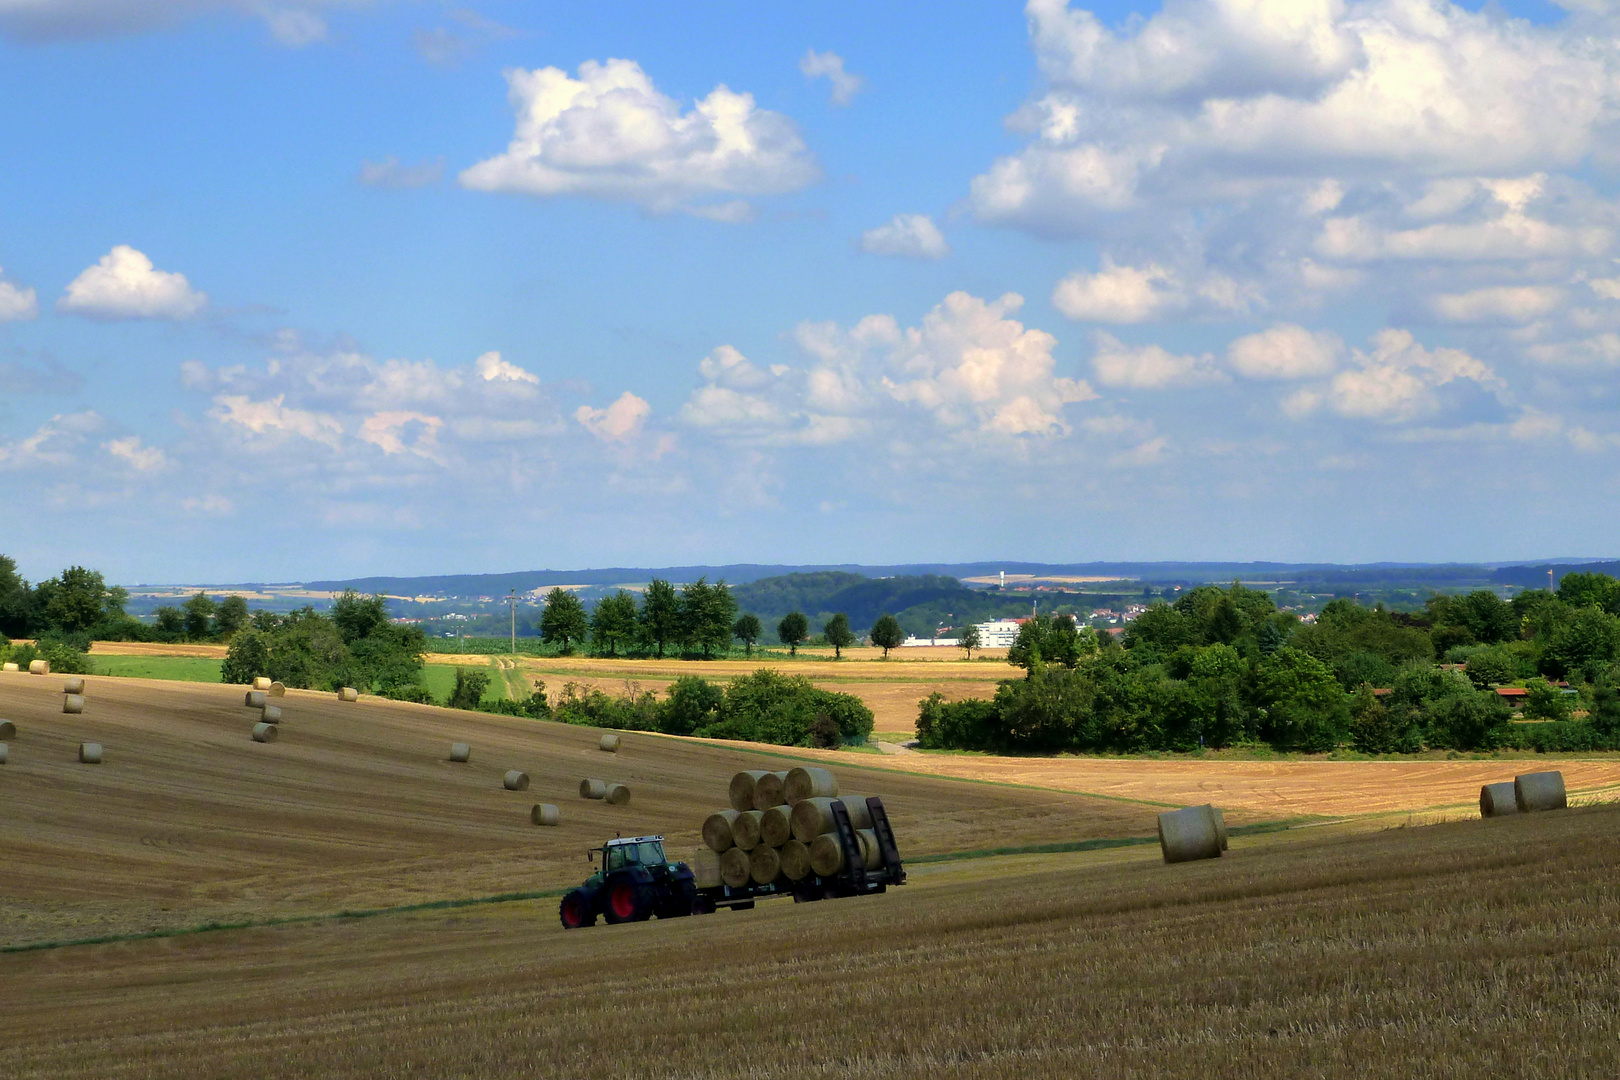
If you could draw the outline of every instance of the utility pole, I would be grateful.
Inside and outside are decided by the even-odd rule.
[[[515,655],[515,588],[509,591],[509,603],[511,611],[511,644],[510,651],[512,655]]]

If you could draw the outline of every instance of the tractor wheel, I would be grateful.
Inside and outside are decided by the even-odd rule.
[[[658,914],[659,919],[688,916],[694,913],[694,905],[696,898],[696,886],[691,880],[677,882]]]
[[[565,895],[559,907],[559,914],[562,925],[565,929],[571,929],[587,927],[594,925],[597,917],[587,897],[579,891],[572,891]]]
[[[609,924],[645,921],[652,915],[652,902],[644,887],[629,881],[620,881],[609,886],[608,890],[605,917]]]
[[[698,896],[694,901],[692,908],[692,914],[711,914],[715,913],[716,908],[712,898],[705,896]]]

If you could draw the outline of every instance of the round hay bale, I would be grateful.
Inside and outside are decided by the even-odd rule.
[[[599,750],[612,753],[617,753],[620,748],[621,743],[621,739],[619,735],[611,732],[602,734],[599,740]]]
[[[759,778],[766,774],[762,770],[748,770],[734,774],[729,785],[728,794],[730,805],[738,811],[754,810],[754,792]]]
[[[81,677],[72,677],[65,680],[63,694],[83,695],[85,690],[85,680]]]
[[[750,875],[753,881],[762,885],[768,884],[776,879],[781,873],[781,862],[778,850],[761,844],[749,853]]]
[[[273,681],[270,685],[267,692],[271,697],[281,697],[285,696],[286,688],[284,684],[278,681]]]
[[[560,809],[554,804],[535,804],[531,810],[531,823],[537,826],[558,826],[561,822]]]
[[[883,867],[883,858],[875,830],[864,829],[857,831],[856,836],[862,852],[864,867],[868,870],[875,870]]]
[[[764,811],[750,810],[739,812],[732,825],[733,838],[736,846],[745,852],[751,851],[761,843],[761,821]]]
[[[517,791],[528,790],[530,780],[527,774],[520,770],[509,770],[503,778],[503,785],[506,790]]]
[[[43,659],[35,659],[30,662],[29,667],[29,673],[32,675],[48,675],[50,672],[49,662]]]
[[[279,735],[279,728],[273,724],[261,722],[254,725],[252,732],[252,738],[254,742],[265,743],[275,742]]]
[[[1480,794],[1480,808],[1482,819],[1518,813],[1514,782],[1500,782],[1482,786]]]
[[[282,718],[282,710],[278,706],[266,704],[261,711],[261,721],[265,723],[274,724],[279,723]]]
[[[1220,846],[1222,851],[1228,850],[1228,834],[1223,811],[1218,808],[1211,807],[1211,811],[1215,824]]]
[[[261,676],[253,678],[251,685],[253,689],[261,691],[268,691],[272,685],[272,680],[267,677]]]
[[[620,783],[608,783],[604,799],[608,804],[618,806],[628,805],[631,800],[631,792],[629,787]]]
[[[8,746],[5,742],[0,742],[0,765],[6,764],[8,760]]]
[[[244,702],[244,707],[248,708],[259,709],[264,708],[267,702],[265,692],[258,690],[250,690],[245,693]]]
[[[1158,834],[1164,861],[1170,863],[1220,857],[1221,847],[1213,807],[1206,804],[1158,814]]]
[[[719,887],[723,883],[721,875],[721,854],[706,847],[700,847],[693,851],[689,864],[694,876],[695,887],[702,889]]]
[[[828,877],[838,874],[844,869],[845,863],[844,852],[836,834],[829,833],[818,836],[808,845],[812,870],[816,874],[823,877]]]
[[[350,687],[343,687],[338,690],[337,697],[342,702],[357,702],[359,695],[358,689]]]
[[[12,721],[6,720],[0,720],[0,741],[10,741],[16,737],[17,730],[15,725]]]
[[[785,804],[763,811],[760,821],[761,843],[774,848],[780,848],[792,838],[791,817],[791,807]]]
[[[762,811],[786,802],[785,791],[786,771],[764,773],[756,782],[753,795],[753,809]]]
[[[715,812],[706,818],[702,827],[702,836],[707,849],[718,854],[736,845],[733,836],[733,823],[740,812],[732,809],[726,809]]]
[[[103,759],[103,748],[101,744],[93,742],[80,743],[78,749],[78,762],[85,764],[100,764]]]
[[[751,878],[751,865],[748,852],[735,847],[720,854],[720,875],[723,883],[733,888],[739,888],[748,884]]]
[[[581,779],[579,786],[580,797],[587,799],[604,799],[607,793],[607,783],[599,779]]]
[[[449,761],[459,763],[467,763],[470,759],[471,749],[470,744],[462,742],[452,743],[450,750]]]
[[[1519,775],[1514,780],[1516,806],[1520,812],[1531,812],[1567,808],[1567,797],[1563,776],[1558,770]]]
[[[791,810],[791,825],[793,837],[809,845],[817,836],[832,832],[836,829],[831,810],[832,802],[843,802],[853,829],[872,828],[870,811],[863,797],[847,795],[838,798],[820,797],[809,798],[793,806]]]
[[[788,771],[785,780],[785,802],[791,805],[812,797],[835,797],[839,794],[837,781],[829,769],[816,767],[797,767]]]
[[[84,710],[85,700],[83,696],[78,694],[68,694],[64,696],[63,709],[63,714],[82,714]]]
[[[799,881],[809,876],[812,872],[809,848],[800,841],[790,839],[781,848],[779,852],[782,873],[791,881]]]
[[[14,673],[19,672],[19,665],[14,662],[5,662],[0,669],[7,673]]]

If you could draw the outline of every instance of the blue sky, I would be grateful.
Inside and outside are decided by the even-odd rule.
[[[124,581],[226,581],[622,564],[1029,559],[1489,560],[1614,553],[1620,347],[1619,18],[1603,0],[1490,4],[1236,0],[1145,5],[1031,4],[699,6],[0,0],[0,546],[36,578],[81,561]]]

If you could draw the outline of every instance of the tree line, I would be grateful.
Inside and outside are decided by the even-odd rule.
[[[1194,588],[1170,604],[1156,604],[1127,626],[1122,640],[1077,627],[1066,615],[1025,622],[1008,657],[1026,676],[1002,682],[993,698],[946,703],[937,693],[920,704],[917,732],[923,747],[1015,752],[1188,750],[1241,746],[1320,752],[1346,747],[1370,753],[1517,748],[1544,750],[1620,749],[1620,581],[1604,574],[1570,573],[1555,590],[1526,590],[1507,602],[1489,590],[1431,598],[1419,612],[1397,612],[1336,598],[1310,624],[1277,608],[1269,594],[1240,586]],[[1505,684],[1526,690],[1523,717],[1548,723],[1520,724],[1495,688]]]

